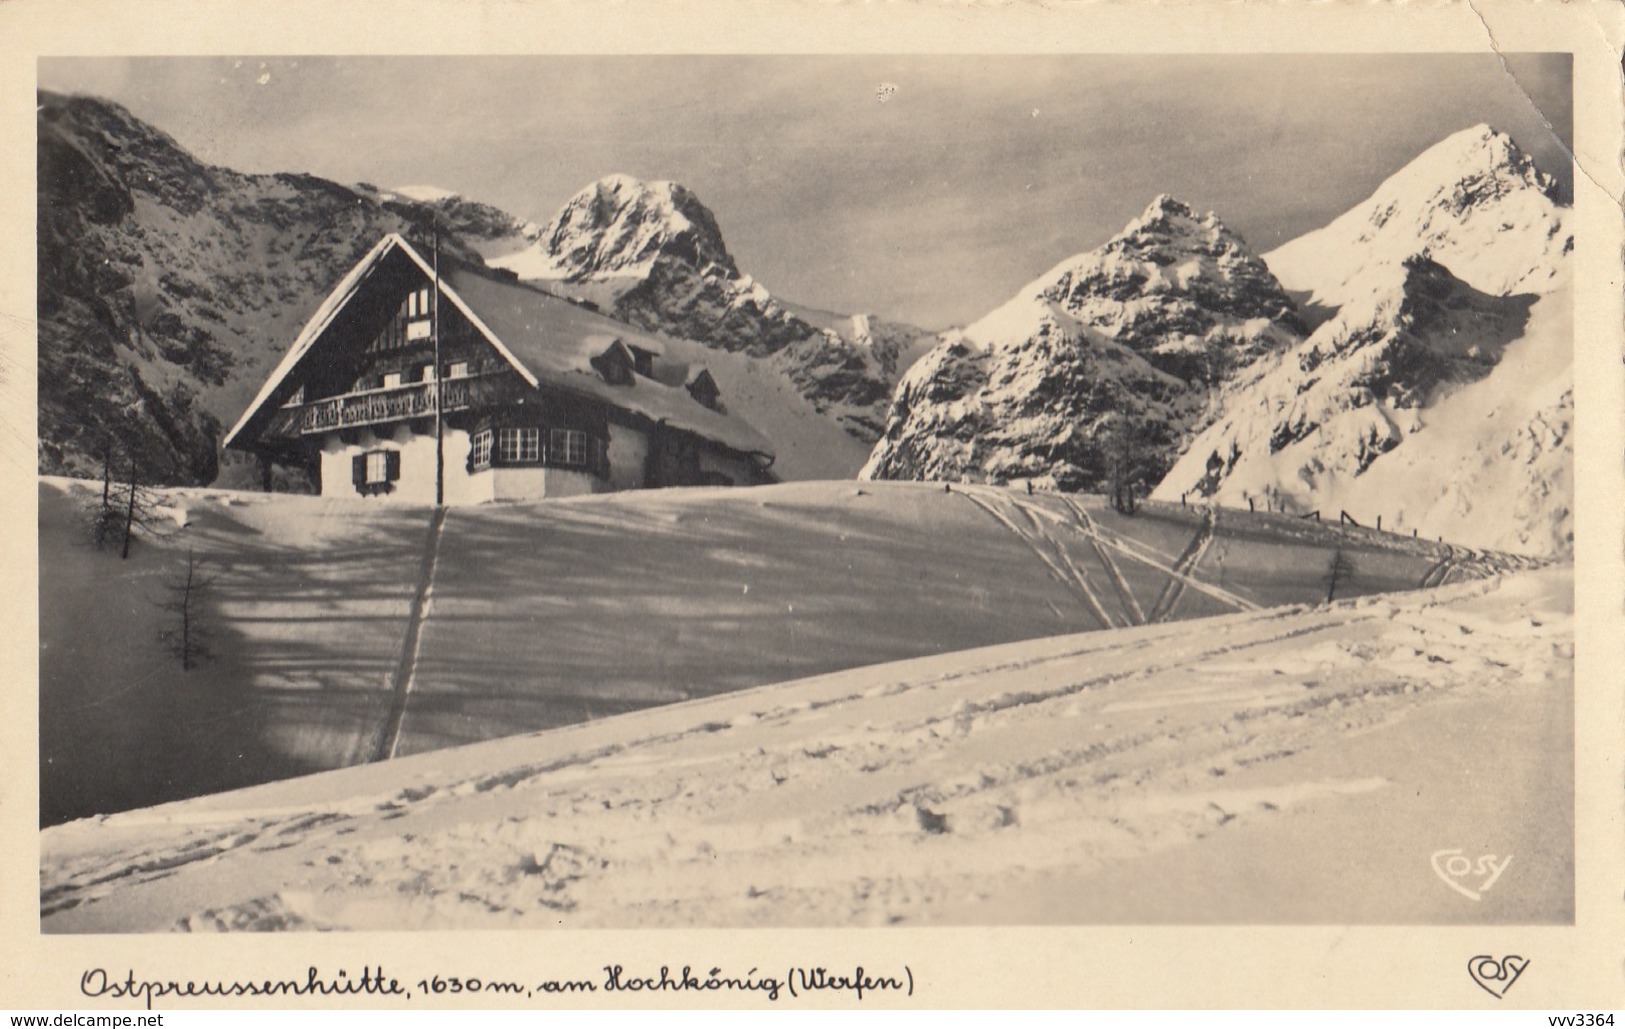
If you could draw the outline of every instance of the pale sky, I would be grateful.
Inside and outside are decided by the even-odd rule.
[[[1439,138],[1484,121],[1504,130],[1569,188],[1572,135],[1571,64],[1567,55],[1512,55],[1509,76],[1495,55],[1081,56],[179,58],[41,58],[41,87],[113,98],[206,161],[249,172],[309,172],[343,182],[442,186],[542,223],[583,186],[614,171],[684,183],[712,210],[739,266],[784,299],[841,312],[873,312],[933,329],[974,320],[1057,261],[1102,244],[1163,191],[1217,214],[1261,253],[1333,219]]]

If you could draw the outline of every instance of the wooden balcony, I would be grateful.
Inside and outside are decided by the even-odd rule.
[[[297,435],[311,435],[330,431],[433,416],[436,409],[437,385],[443,393],[443,412],[448,413],[465,410],[489,398],[494,382],[502,373],[486,373],[446,379],[442,382],[417,382],[400,386],[365,390],[285,407],[287,429]]]

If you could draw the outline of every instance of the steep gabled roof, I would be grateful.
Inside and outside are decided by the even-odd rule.
[[[591,363],[617,342],[662,354],[665,348],[657,338],[538,289],[443,259],[440,270],[442,297],[456,307],[527,383],[585,396],[679,430],[686,431],[741,453],[772,456],[772,444],[748,423],[705,407],[683,390],[637,375],[625,386],[608,383]],[[372,273],[391,252],[405,254],[432,280],[434,267],[397,233],[386,236],[348,273],[308,321],[290,349],[222,444],[230,447],[276,392],[279,385],[319,343],[325,332],[366,283]]]

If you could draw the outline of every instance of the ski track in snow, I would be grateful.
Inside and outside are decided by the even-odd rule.
[[[1559,688],[1573,668],[1568,572],[1557,569],[1430,590],[1035,641],[827,675],[546,732],[59,827],[44,832],[40,907],[46,931],[811,924],[886,924],[956,916],[1001,920],[995,899],[1034,877],[1104,869],[1231,832],[1303,818],[1369,794],[1389,797],[1403,768],[1317,766],[1312,755],[1356,734],[1449,723],[1452,706]]]
[[[407,712],[407,705],[415,683],[422,639],[422,632],[432,598],[436,565],[447,512],[446,508],[436,508],[431,516],[417,586],[408,615],[408,627],[401,646],[400,660],[391,683],[389,710],[372,751],[373,762],[395,758]]]
[[[1061,501],[1073,513],[1095,553],[1106,570],[1121,601],[1133,613],[1133,624],[1145,624],[1149,619],[1122,575],[1121,570],[1107,547],[1102,542],[1098,529],[1081,503],[1069,496],[1062,495]]]
[[[1165,620],[1182,595],[1185,584],[1199,565],[1213,539],[1216,522],[1216,509],[1211,504],[1204,509],[1201,523],[1189,543],[1176,560],[1173,567],[1175,574],[1170,577],[1165,587],[1154,604],[1149,620],[1156,623]]]
[[[1030,548],[1055,580],[1073,591],[1103,629],[1115,628],[1113,621],[1087,578],[1070,559],[1064,548],[1045,533],[1039,520],[1032,510],[996,493],[978,496],[961,486],[959,493],[986,512]],[[1010,516],[997,507],[1000,499],[1026,514],[1031,530],[1024,529]]]

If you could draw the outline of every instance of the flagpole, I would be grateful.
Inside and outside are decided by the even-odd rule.
[[[433,218],[433,256],[434,288],[431,300],[431,311],[434,361],[436,460],[435,503],[436,508],[444,507],[444,436],[443,403],[444,396],[439,309],[440,296],[439,243],[438,216]]]

